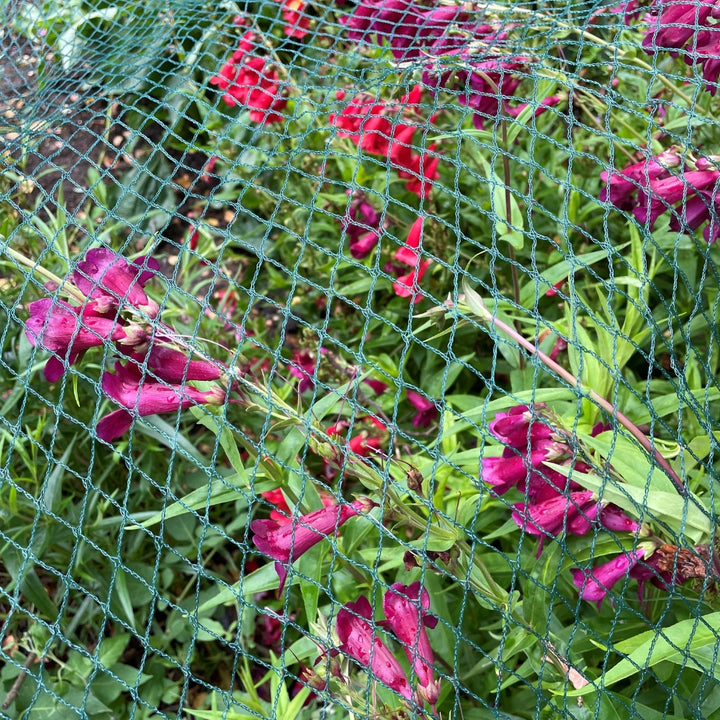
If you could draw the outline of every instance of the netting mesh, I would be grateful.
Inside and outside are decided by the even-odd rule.
[[[292,0],[239,3],[2,1],[0,268],[0,718],[194,718],[436,717],[719,718],[716,516],[718,429],[718,140],[719,6],[714,1],[466,3],[400,0],[317,3]]]

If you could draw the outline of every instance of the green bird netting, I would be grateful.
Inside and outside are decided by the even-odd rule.
[[[269,0],[207,3],[194,0],[4,0],[0,84],[0,160],[0,717],[13,719],[282,718],[720,718],[720,551],[716,541],[719,405],[720,3],[710,0],[460,2],[455,0]]]

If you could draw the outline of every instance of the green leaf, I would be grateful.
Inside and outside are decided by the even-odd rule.
[[[201,605],[197,611],[198,615],[202,615],[219,606],[239,602],[255,594],[277,589],[279,585],[279,580],[273,563],[271,562],[246,576],[232,586],[219,589],[216,595]],[[293,574],[292,578],[288,575],[286,587],[297,584],[300,578],[297,574]]]
[[[552,611],[553,598],[551,589],[555,587],[560,573],[560,545],[556,543],[544,551],[534,566],[526,585],[522,607],[523,615],[534,632],[543,637],[545,636]]]
[[[472,157],[480,166],[481,171],[491,187],[492,207],[493,215],[496,219],[495,224],[495,230],[499,237],[505,240],[516,250],[522,249],[524,242],[524,218],[515,196],[515,191],[506,187],[505,183],[497,176],[481,152],[475,152]]]
[[[115,636],[102,638],[100,649],[98,654],[99,662],[106,667],[111,667],[119,661],[131,637],[128,633],[122,633]]]
[[[127,530],[133,530],[141,527],[148,528],[161,522],[192,512],[200,511],[204,514],[208,508],[225,503],[243,499],[243,506],[247,507],[247,499],[239,484],[246,482],[246,478],[238,475],[233,475],[227,478],[213,480],[209,489],[205,487],[198,488],[166,508],[153,514],[148,518],[141,521],[139,517],[132,517],[127,526]]]
[[[644,678],[644,672],[662,661],[669,661],[682,666],[695,669],[704,674],[711,672],[720,679],[716,647],[719,643],[717,629],[720,624],[720,611],[697,619],[693,618],[681,621],[666,629],[651,630],[635,636],[614,646],[615,651],[627,655],[594,682],[578,690],[562,690],[569,696],[579,696],[607,687],[621,680],[638,675]],[[707,665],[708,649],[712,650],[711,666]]]
[[[640,447],[636,441],[615,430],[610,430],[594,436],[577,433],[578,439],[585,445],[592,448],[609,463],[625,483],[644,489],[648,487],[648,492],[657,490],[664,492],[677,494],[674,484],[663,470],[651,462],[645,449]]]

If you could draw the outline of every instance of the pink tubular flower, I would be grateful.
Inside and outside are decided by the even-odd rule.
[[[699,28],[706,24],[714,8],[715,1],[709,2],[705,0],[690,2],[679,2],[675,0],[656,0],[655,7],[660,7],[660,12],[654,27],[649,28],[643,41],[643,46],[647,52],[654,52],[664,49],[680,49],[697,33]]]
[[[361,497],[351,503],[339,505],[334,504],[300,517],[293,517],[290,522],[279,523],[270,519],[254,520],[249,527],[253,535],[252,540],[258,550],[276,560],[275,566],[280,582],[280,591],[284,587],[287,572],[284,566],[291,563],[312,547],[335,531],[350,518],[361,513],[367,513],[376,505],[373,501],[365,497]]]
[[[544,495],[543,486],[555,487],[558,473],[550,468],[544,467],[543,463],[548,460],[559,460],[568,449],[564,444],[543,439],[531,446],[529,453],[527,447],[508,447],[504,449],[502,456],[482,458],[482,480],[493,486],[496,493],[502,495],[514,487],[523,493],[529,485],[533,501]],[[563,490],[568,481],[562,476],[560,486]],[[539,472],[546,477],[534,478]]]
[[[304,349],[294,351],[291,363],[289,366],[289,371],[291,375],[298,379],[297,388],[298,392],[301,393],[314,389],[317,365],[317,358],[310,350]],[[320,355],[327,353],[325,348],[320,348]]]
[[[599,515],[599,519],[600,523],[603,528],[612,532],[624,532],[635,533],[639,530],[640,524],[624,513],[617,505],[611,504],[602,505]]]
[[[427,590],[421,587],[420,581],[407,586],[397,582],[386,593],[383,600],[383,609],[387,620],[385,625],[389,627],[402,644],[418,680],[417,694],[420,700],[428,702],[434,708],[439,696],[440,680],[435,681],[433,668],[434,656],[425,627],[435,628],[438,619],[428,614],[430,599]]]
[[[717,22],[720,18],[720,6],[716,0],[700,0],[692,2],[678,2],[678,0],[655,0],[653,6],[657,17],[646,32],[642,47],[649,54],[654,54],[660,51],[667,51],[674,56],[681,52],[687,65],[702,67],[703,79],[709,84],[708,91],[713,95],[717,92],[720,63],[719,55],[720,45],[717,35]]]
[[[436,75],[430,70],[426,70],[423,75],[424,84],[436,91],[445,86],[452,80],[452,85],[449,89],[457,93],[459,102],[474,111],[473,123],[476,128],[482,130],[486,121],[494,121],[504,112],[509,115],[513,114],[509,101],[513,98],[521,82],[523,74],[527,72],[529,58],[510,56],[504,59],[494,59],[481,62],[468,62],[470,69],[455,70]],[[495,36],[491,33],[485,40],[491,42]],[[466,50],[455,53],[462,57]],[[553,103],[548,99],[545,108]]]
[[[374,208],[367,200],[363,192],[354,193],[347,212],[341,220],[341,225],[348,237],[348,243],[351,255],[356,259],[364,259],[374,249],[378,242],[382,231],[380,217]]]
[[[371,626],[372,618],[372,609],[369,602],[365,596],[360,596],[357,601],[348,603],[338,612],[336,627],[340,643],[340,650],[360,664],[372,677],[377,679],[407,700],[412,702],[413,694],[406,675],[401,665],[388,648],[377,635],[375,629]]]
[[[204,381],[216,380],[220,378],[221,372],[220,366],[207,360],[189,360],[189,352],[185,352],[157,341],[152,346],[147,354],[136,353],[134,357],[141,364],[145,358],[148,367],[154,376],[161,380],[171,384],[180,384],[189,380]]]
[[[99,421],[96,430],[96,435],[107,443],[121,436],[130,428],[134,416],[143,416],[173,412],[199,404],[221,404],[225,398],[225,392],[218,387],[206,391],[202,391],[190,386],[169,384],[162,381],[155,381],[147,375],[143,376],[142,372],[135,362],[131,361],[124,365],[117,361],[115,365],[115,373],[105,372],[102,377],[102,386],[105,393],[124,408],[112,412]]]
[[[55,353],[47,362],[44,369],[44,375],[49,382],[54,382],[60,379],[66,370],[64,362],[71,366],[89,348],[103,345],[106,341],[122,339],[125,335],[122,325],[113,317],[102,316],[96,312],[98,305],[94,302],[87,303],[84,307],[76,307],[62,301],[45,298],[29,303],[30,316],[25,323],[25,332],[30,343]]]
[[[646,553],[642,547],[628,553],[623,553],[612,560],[594,568],[585,571],[577,569],[571,570],[574,585],[578,588],[581,599],[591,602],[597,602],[599,610],[605,596],[615,583],[629,574],[631,570]]]
[[[497,413],[494,420],[488,424],[489,431],[502,442],[512,447],[518,448],[535,443],[540,440],[549,439],[553,431],[549,425],[539,420],[540,415],[538,411],[547,407],[542,404],[535,404],[534,410],[525,405],[516,406],[505,412]]]
[[[412,390],[407,390],[407,398],[410,403],[417,411],[412,420],[413,426],[417,428],[426,428],[436,419],[438,412],[435,403],[424,396]]]
[[[425,126],[419,122],[421,115],[422,86],[417,85],[396,102],[381,101],[367,93],[358,94],[340,113],[329,116],[330,123],[337,128],[337,136],[350,138],[363,152],[378,155],[387,159],[400,178],[407,179],[406,189],[421,198],[426,197],[434,180],[438,178],[439,155],[430,156],[424,151],[417,153],[414,134]],[[429,145],[427,151],[434,152],[437,146]]]
[[[419,288],[419,284],[428,268],[432,265],[432,260],[422,260],[417,250],[420,244],[425,217],[421,216],[415,220],[408,233],[406,243],[395,252],[394,258],[400,262],[411,267],[412,271],[397,278],[393,284],[393,288],[396,294],[401,297],[413,297],[413,302],[418,303],[423,299]]]
[[[593,491],[576,491],[566,495],[558,494],[551,498],[537,504],[530,504],[522,503],[516,504],[512,517],[516,524],[529,534],[543,536],[547,535],[557,536],[564,532],[581,535],[590,530],[590,520],[594,519],[598,507]]]
[[[666,212],[671,212],[670,227],[674,231],[687,233],[695,231],[704,225],[703,236],[708,243],[714,243],[720,235],[720,224],[717,219],[720,208],[720,170],[705,158],[699,158],[695,163],[695,167],[684,165],[679,154],[672,149],[648,160],[631,165],[620,172],[602,172],[601,177],[607,184],[598,197],[602,201],[608,201],[621,210],[631,211],[638,221],[653,229],[659,217]]]
[[[154,319],[159,309],[156,303],[147,297],[143,287],[159,270],[159,263],[154,258],[144,257],[130,263],[122,256],[106,248],[96,248],[88,251],[83,260],[77,263],[76,269],[73,274],[73,281],[80,291],[96,303],[99,311],[106,312],[117,307],[121,304],[136,307]]]

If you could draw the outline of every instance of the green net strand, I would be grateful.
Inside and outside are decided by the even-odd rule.
[[[719,718],[716,506],[718,455],[718,261],[720,6],[714,0],[595,2],[473,2],[389,0],[219,2],[1,1],[0,350],[0,715],[1,719],[282,718]]]

